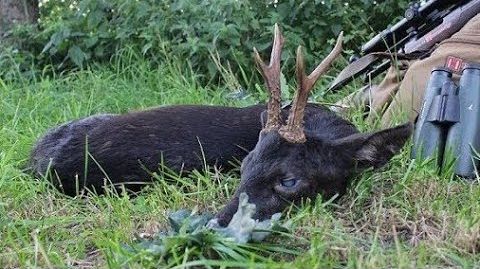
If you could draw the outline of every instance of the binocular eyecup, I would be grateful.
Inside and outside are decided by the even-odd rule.
[[[476,174],[476,168],[479,162],[476,153],[480,148],[480,64],[473,63],[464,65],[458,87],[452,79],[452,71],[444,67],[435,68],[432,72],[425,93],[422,108],[415,126],[414,139],[412,154],[412,158],[423,160],[428,158],[435,159],[437,166],[441,169],[446,166],[450,156],[454,157],[454,174],[466,178],[473,178]]]

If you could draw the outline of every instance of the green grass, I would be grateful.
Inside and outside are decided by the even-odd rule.
[[[203,87],[197,83],[194,73],[170,63],[152,69],[139,58],[126,62],[119,61],[108,67],[96,67],[90,70],[53,78],[47,76],[37,77],[35,81],[0,82],[0,268],[140,268],[157,263],[148,253],[129,254],[122,245],[132,243],[139,234],[154,234],[167,228],[167,212],[183,208],[216,211],[229,199],[238,181],[238,174],[214,171],[195,173],[176,179],[179,184],[169,184],[161,177],[138,197],[131,198],[113,193],[101,196],[91,194],[85,198],[66,197],[48,186],[45,181],[33,179],[22,171],[33,143],[49,128],[65,121],[101,112],[118,113],[159,105],[176,104],[217,104],[243,106],[256,103],[266,97],[257,86],[251,95],[241,99],[231,99],[231,87]],[[286,213],[286,219],[293,221],[294,233],[290,236],[270,238],[269,244],[278,244],[287,249],[298,250],[296,255],[272,251],[267,254],[249,249],[239,259],[219,260],[209,256],[204,260],[188,260],[189,251],[177,258],[177,268],[183,268],[187,263],[201,267],[304,268],[435,268],[441,267],[480,268],[480,188],[477,181],[469,184],[450,175],[438,177],[428,163],[414,164],[408,158],[408,147],[381,171],[368,171],[357,177],[346,195],[335,203],[318,200]],[[361,120],[360,113],[353,113],[350,118],[364,131],[374,128]],[[316,90],[315,96],[325,96],[321,90]]]

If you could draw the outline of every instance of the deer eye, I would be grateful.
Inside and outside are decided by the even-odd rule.
[[[281,181],[281,185],[284,187],[293,187],[297,184],[298,180],[299,179],[293,178],[286,178],[288,179],[284,179]]]

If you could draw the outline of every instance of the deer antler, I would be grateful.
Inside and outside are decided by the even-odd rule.
[[[305,66],[301,46],[298,47],[297,52],[296,64],[297,88],[292,107],[288,116],[287,124],[279,129],[279,133],[283,138],[292,143],[304,143],[306,139],[304,132],[304,112],[307,102],[309,93],[320,76],[327,72],[333,62],[342,52],[343,32],[341,32],[338,38],[335,46],[328,56],[319,64],[311,74],[307,76],[305,73]]]
[[[280,67],[281,53],[284,40],[278,25],[275,23],[274,30],[274,38],[269,65],[267,66],[260,56],[256,48],[254,50],[255,61],[259,70],[263,77],[270,96],[267,107],[267,113],[268,117],[267,122],[262,131],[278,130],[281,125],[281,93],[280,76],[281,72]]]

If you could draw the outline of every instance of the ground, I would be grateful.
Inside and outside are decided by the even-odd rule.
[[[220,104],[242,106],[255,103],[265,98],[256,87],[251,97],[235,98],[227,87],[201,87],[192,73],[181,72],[172,63],[153,68],[139,61],[132,63],[123,63],[56,77],[41,75],[32,80],[0,81],[0,268],[139,268],[157,264],[148,253],[128,254],[124,245],[133,243],[140,234],[152,235],[167,227],[167,212],[183,208],[195,208],[200,211],[216,211],[229,199],[238,181],[238,174],[213,170],[174,178],[179,183],[173,184],[161,177],[136,198],[112,193],[100,196],[94,194],[73,198],[65,196],[50,187],[46,181],[32,178],[24,170],[30,149],[36,140],[49,128],[66,121],[101,112],[118,113],[159,105],[176,104]],[[478,179],[470,182],[453,177],[449,170],[439,177],[429,163],[419,163],[409,160],[410,144],[383,169],[365,172],[354,179],[347,194],[338,201],[323,201],[319,198],[285,214],[285,219],[291,221],[293,234],[269,238],[269,244],[279,250],[258,256],[253,248],[237,259],[215,261],[215,257],[199,261],[189,258],[187,251],[175,259],[176,268],[184,268],[189,261],[201,268],[215,265],[219,267],[290,268],[480,268],[480,188]],[[348,117],[364,132],[376,128],[364,122],[360,113],[354,113]],[[322,85],[316,89],[315,101],[322,101]]]

